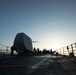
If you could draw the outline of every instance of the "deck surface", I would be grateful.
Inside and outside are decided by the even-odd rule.
[[[72,61],[67,57],[53,56],[49,55],[51,54],[45,54],[47,55],[33,56],[20,56],[8,57],[10,56],[6,57],[0,57],[0,75],[76,75],[76,63]]]

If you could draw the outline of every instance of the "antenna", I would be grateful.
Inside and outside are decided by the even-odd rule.
[[[32,41],[32,43],[38,43],[38,41]]]

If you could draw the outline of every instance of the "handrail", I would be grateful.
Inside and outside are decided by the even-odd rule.
[[[76,41],[75,43],[68,45],[59,49],[57,49],[58,53],[61,55],[70,55],[70,53],[73,53],[76,57]],[[67,53],[66,54],[66,52],[67,52]]]

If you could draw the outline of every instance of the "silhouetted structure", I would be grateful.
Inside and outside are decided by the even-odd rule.
[[[36,52],[36,48],[34,46],[34,52]]]
[[[55,55],[53,54],[57,51],[56,50],[54,51],[53,52],[51,48],[50,53],[51,55]]]
[[[49,54],[49,50],[43,49],[43,53],[45,54]]]
[[[24,54],[32,52],[31,53],[33,52],[32,42],[31,38],[26,35],[27,34],[22,33],[18,33],[15,38],[13,46],[11,48],[11,53],[13,56],[13,52],[15,49],[18,54]]]

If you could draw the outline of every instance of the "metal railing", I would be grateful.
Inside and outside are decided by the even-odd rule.
[[[12,49],[8,46],[1,44],[0,45],[0,55],[5,55],[10,54],[11,50]]]
[[[59,49],[57,49],[57,52],[61,55],[67,55],[68,57],[71,53],[75,54],[73,55],[76,56],[76,43],[72,43],[74,44],[71,44],[67,46],[63,47]]]

